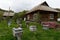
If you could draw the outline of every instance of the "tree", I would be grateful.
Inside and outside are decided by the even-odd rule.
[[[24,10],[24,11],[18,13],[18,17],[20,18],[24,16],[28,11]]]
[[[25,9],[24,11],[16,13],[15,14],[13,18],[16,22],[17,19],[23,18],[27,11]]]
[[[33,18],[34,21],[36,22],[40,22],[40,20],[41,16],[39,12],[35,12],[37,13],[34,13]]]
[[[60,12],[58,14],[58,18],[60,18]],[[56,8],[57,11],[60,11],[60,10],[59,8]]]
[[[1,20],[3,16],[3,12],[1,10],[0,12],[0,20]]]

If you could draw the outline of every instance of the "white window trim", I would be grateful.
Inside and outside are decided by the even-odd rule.
[[[54,14],[50,14],[50,19],[54,19]]]
[[[28,14],[27,18],[29,21],[30,16]]]
[[[36,13],[33,15],[33,19],[36,19],[37,15]]]

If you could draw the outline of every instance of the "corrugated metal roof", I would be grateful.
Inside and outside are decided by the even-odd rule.
[[[50,6],[39,4],[41,5],[36,6],[27,12],[28,13],[39,10],[48,11],[54,12],[58,12],[60,11],[53,9],[55,8],[48,7]],[[44,3],[45,3],[45,2],[44,1]]]
[[[41,5],[39,6],[37,6],[30,10],[29,11],[28,13],[31,12],[38,10],[48,11],[55,12],[59,12],[59,11],[47,6]]]
[[[10,13],[12,12],[8,13],[10,12],[4,12],[3,16],[14,16],[15,13]]]

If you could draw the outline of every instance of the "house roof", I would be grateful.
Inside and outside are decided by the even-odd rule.
[[[9,12],[11,13],[5,12],[4,12],[3,16],[14,16],[15,13]]]
[[[39,5],[41,5],[48,6],[49,8],[49,6],[45,0],[44,2]]]
[[[46,2],[46,1],[41,4],[37,6],[36,6],[30,10],[28,10],[30,11],[26,13],[28,13],[39,10],[48,11],[55,12],[59,12],[59,11],[54,9],[50,7],[49,6]]]

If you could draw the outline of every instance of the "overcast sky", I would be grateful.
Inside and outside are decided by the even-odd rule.
[[[0,8],[8,10],[10,6],[10,9],[15,10],[13,11],[17,12],[25,10],[28,10],[41,3],[45,1],[47,1],[47,3],[48,3],[50,7],[56,8],[60,8],[60,0],[0,0]]]

